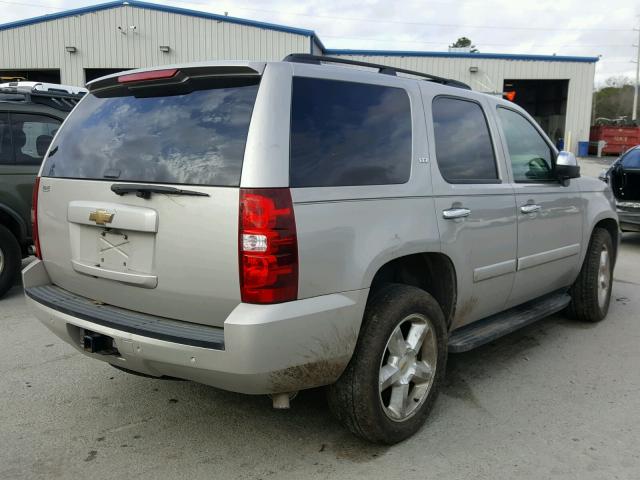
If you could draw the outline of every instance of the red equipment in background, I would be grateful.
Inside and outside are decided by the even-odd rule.
[[[590,132],[590,150],[594,150],[598,141],[603,140],[607,143],[602,152],[605,155],[618,155],[625,152],[627,149],[640,144],[640,127],[630,126],[601,126],[592,126]]]

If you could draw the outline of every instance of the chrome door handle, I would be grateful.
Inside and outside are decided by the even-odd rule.
[[[541,210],[543,208],[539,205],[533,204],[528,204],[521,206],[520,211],[525,214],[535,213]]]
[[[454,219],[467,217],[471,214],[471,210],[466,208],[450,208],[452,209],[443,210],[442,214],[444,219]]]

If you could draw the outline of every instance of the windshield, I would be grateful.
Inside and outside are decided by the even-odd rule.
[[[245,79],[234,82],[226,81],[223,87],[197,89],[187,93],[163,96],[139,97],[130,95],[101,98],[93,93],[88,94],[71,114],[56,139],[42,170],[42,176],[118,181],[223,186],[239,186],[245,146],[252,111],[258,88],[258,78]]]

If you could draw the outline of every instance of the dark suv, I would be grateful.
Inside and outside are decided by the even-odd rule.
[[[0,297],[14,284],[21,267],[21,259],[28,255],[31,244],[31,228],[30,213],[32,188],[43,157],[62,121],[84,94],[85,90],[81,88],[33,82],[13,82],[0,84]]]

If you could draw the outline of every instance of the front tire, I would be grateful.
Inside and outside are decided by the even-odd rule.
[[[567,309],[569,316],[578,320],[592,323],[601,321],[607,315],[610,303],[613,275],[614,253],[611,235],[606,229],[596,228],[592,235],[587,253],[580,273],[570,291],[572,299]]]
[[[374,293],[366,308],[361,331],[353,357],[339,380],[328,388],[329,405],[335,416],[353,433],[371,442],[386,444],[393,444],[408,438],[421,428],[433,406],[444,378],[447,356],[447,329],[444,315],[437,301],[428,293],[415,287],[390,283]]]
[[[0,225],[0,298],[14,285],[20,271],[22,258],[20,246],[17,240],[12,233],[12,232],[2,225]]]

